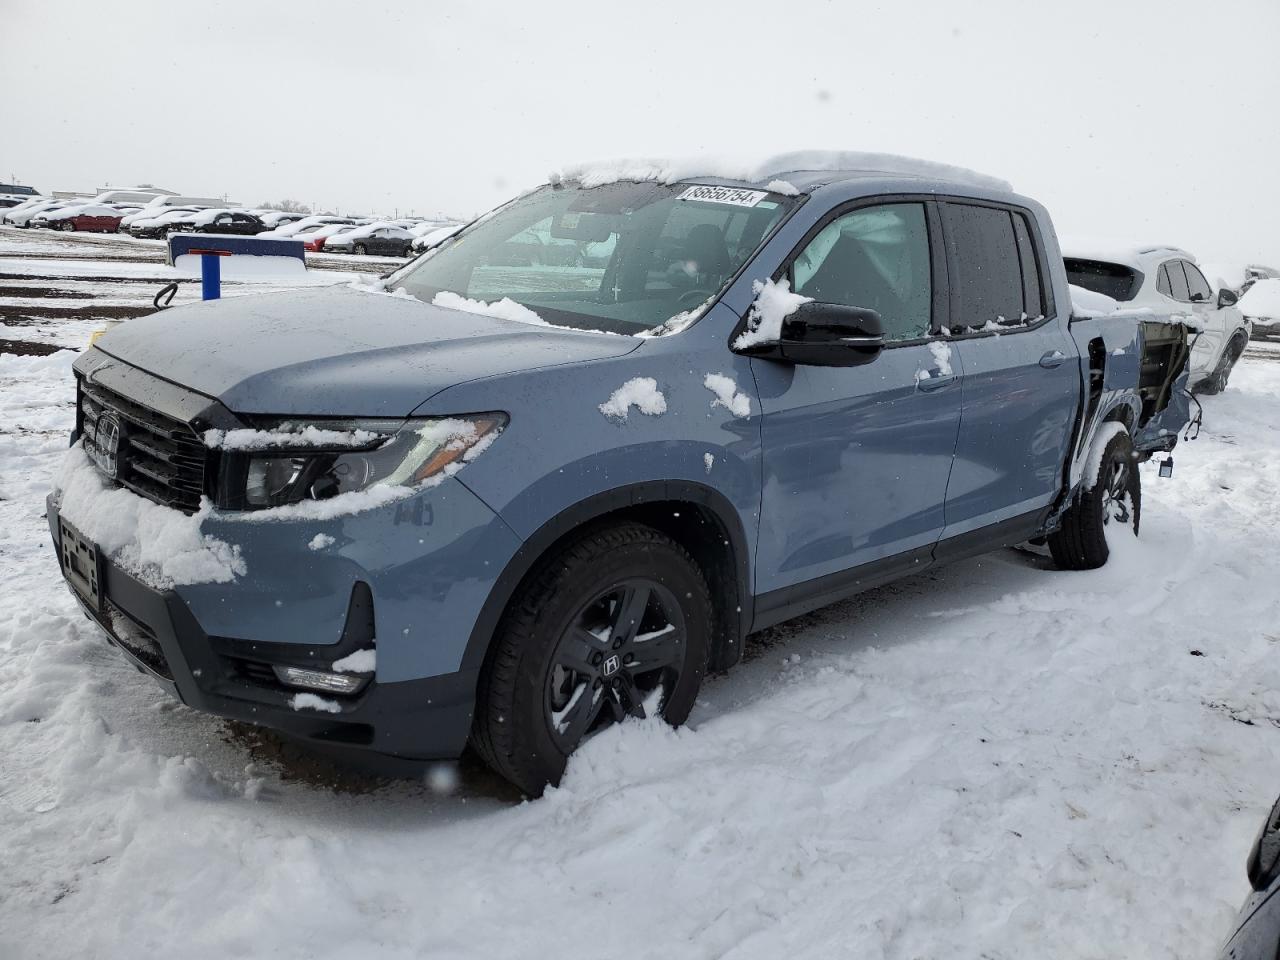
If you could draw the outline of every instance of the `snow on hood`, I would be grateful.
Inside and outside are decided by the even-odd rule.
[[[289,416],[404,417],[441,390],[464,382],[537,368],[625,355],[643,344],[639,339],[540,326],[429,305],[411,297],[376,295],[346,287],[327,287],[308,290],[245,296],[191,304],[131,320],[106,333],[95,345],[105,354],[219,400],[236,413]]]
[[[653,181],[669,184],[687,179],[711,177],[755,183],[771,181],[783,174],[798,171],[863,171],[898,176],[938,179],[999,191],[1011,191],[1012,187],[1007,181],[953,165],[892,154],[871,152],[806,150],[781,154],[761,159],[709,156],[682,158],[624,158],[568,166],[552,175],[552,180],[574,180],[589,188],[621,181]]]

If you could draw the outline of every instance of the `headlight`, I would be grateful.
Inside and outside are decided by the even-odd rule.
[[[284,421],[267,430],[208,431],[205,443],[223,451],[223,484],[225,507],[255,509],[334,497],[380,485],[413,487],[450,474],[485,450],[506,425],[507,417],[499,412],[461,418],[378,421]]]

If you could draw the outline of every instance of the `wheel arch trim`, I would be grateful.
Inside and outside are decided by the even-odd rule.
[[[572,533],[612,514],[665,502],[689,503],[707,510],[719,524],[727,538],[736,580],[737,622],[728,624],[730,641],[736,644],[736,653],[741,653],[741,640],[749,630],[752,609],[750,592],[751,556],[745,530],[738,512],[724,494],[706,485],[686,480],[667,480],[632,483],[593,495],[566,508],[547,520],[524,541],[496,579],[471,630],[462,659],[461,670],[480,672],[501,617],[515,592],[535,566],[557,542]],[[714,602],[716,584],[710,584]]]

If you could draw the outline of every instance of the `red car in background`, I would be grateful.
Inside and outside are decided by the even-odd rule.
[[[30,226],[69,231],[75,230],[79,231],[115,233],[126,212],[111,206],[96,204],[87,204],[79,206],[57,208],[32,219]]]

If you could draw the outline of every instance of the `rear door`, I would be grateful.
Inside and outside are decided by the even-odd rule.
[[[793,253],[786,270],[794,291],[819,301],[876,309],[883,318],[887,345],[873,362],[859,367],[802,366],[757,359],[751,361],[761,399],[764,479],[757,563],[758,614],[850,586],[926,565],[943,526],[943,505],[960,420],[961,368],[940,333],[947,305],[945,260],[936,210],[930,200],[874,198],[842,206],[817,223]]]
[[[1068,335],[1069,309],[1054,302],[1051,278],[1035,216],[1022,208],[967,200],[949,200],[942,203],[951,291],[952,345],[964,367],[963,410],[946,505],[946,528],[936,556],[941,560],[953,549],[964,553],[978,537],[1011,542],[1032,535],[1039,527],[1041,516],[1059,492],[1074,420],[1082,393],[1078,350]]]

